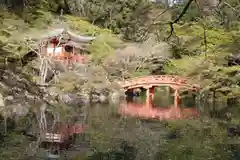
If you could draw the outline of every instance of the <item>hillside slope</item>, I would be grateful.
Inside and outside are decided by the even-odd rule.
[[[204,29],[200,24],[196,23],[180,25],[176,25],[176,36],[178,36],[178,45],[173,52],[174,55],[180,55],[180,58],[172,59],[170,63],[165,66],[165,72],[169,74],[174,74],[191,77],[194,81],[202,86],[202,90],[201,92],[203,97],[207,97],[211,101],[217,98],[218,101],[225,101],[229,100],[238,101],[240,98],[240,66],[237,64],[229,65],[228,56],[237,57],[238,52],[237,48],[232,46],[237,44],[236,40],[239,39],[239,31],[234,30],[230,31],[215,28],[209,29],[205,32],[206,36],[206,42],[204,39]]]

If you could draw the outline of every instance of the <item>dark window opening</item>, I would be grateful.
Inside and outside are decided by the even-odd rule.
[[[66,52],[71,52],[69,53],[73,52],[73,47],[71,46],[65,46],[64,48]]]

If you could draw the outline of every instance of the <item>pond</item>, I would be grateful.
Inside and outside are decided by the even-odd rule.
[[[240,132],[239,128],[240,116],[240,106],[236,105],[228,105],[215,103],[195,102],[193,97],[184,98],[178,106],[179,109],[173,109],[173,97],[160,92],[156,96],[154,102],[154,106],[162,116],[155,118],[150,119],[128,114],[126,115],[119,111],[121,107],[140,108],[144,103],[144,97],[135,98],[131,103],[122,102],[119,104],[100,104],[87,107],[87,115],[86,124],[87,128],[84,134],[77,137],[73,145],[67,150],[60,153],[58,157],[39,150],[38,154],[30,159],[58,159],[89,160],[147,160],[207,160],[236,160],[240,159],[240,141],[239,136]],[[72,114],[80,115],[79,109],[73,109]],[[177,116],[176,112],[191,116]]]
[[[87,122],[88,126],[86,133],[86,139],[89,143],[91,150],[88,154],[85,159],[94,160],[102,159],[111,160],[126,160],[130,159],[143,160],[147,159],[156,160],[189,160],[214,159],[234,160],[240,159],[240,141],[239,137],[240,132],[239,123],[240,106],[234,105],[226,105],[217,103],[195,102],[193,97],[187,97],[178,106],[182,114],[191,116],[176,116],[177,109],[173,110],[173,97],[160,92],[155,97],[153,106],[161,113],[162,119],[157,118],[149,119],[130,114],[126,115],[119,111],[120,107],[133,108],[141,108],[145,101],[143,97],[137,98],[127,104],[122,102],[120,105],[102,105],[92,106],[90,110]],[[80,154],[77,159],[83,159]]]

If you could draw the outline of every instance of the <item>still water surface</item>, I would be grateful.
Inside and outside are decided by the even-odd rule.
[[[201,102],[196,103],[192,98],[184,100],[179,105],[177,110],[173,105],[173,99],[162,95],[156,95],[154,102],[154,111],[150,112],[157,112],[158,116],[152,119],[148,119],[144,118],[144,112],[142,106],[144,103],[144,98],[140,98],[136,99],[132,102],[127,103],[122,103],[119,105],[102,105],[92,106],[90,110],[87,122],[88,128],[86,132],[86,139],[89,143],[90,152],[86,152],[83,154],[79,154],[77,159],[100,160],[144,160],[148,159],[155,160],[204,160],[208,159],[217,160],[240,160],[240,151],[239,128],[240,116],[240,106],[235,105],[213,104],[209,104]],[[143,115],[140,119],[137,114],[126,114],[126,112],[119,112],[124,108],[128,111],[136,110]],[[146,109],[145,115],[149,113]]]
[[[154,107],[151,111],[143,107],[145,101],[143,97],[136,98],[131,102],[121,102],[121,104],[101,104],[87,107],[86,129],[85,133],[77,138],[73,146],[68,150],[60,154],[60,159],[87,160],[240,160],[240,143],[239,136],[240,132],[239,128],[240,116],[240,106],[236,105],[212,104],[201,102],[196,103],[192,97],[184,100],[176,107],[173,106],[173,97],[163,94],[157,94],[154,101]],[[80,117],[80,111],[74,108],[69,117]],[[42,156],[45,154],[39,153],[36,159],[47,159],[47,156]],[[153,116],[153,119],[148,119],[150,111]]]

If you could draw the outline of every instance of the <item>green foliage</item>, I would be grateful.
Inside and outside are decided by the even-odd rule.
[[[172,59],[169,64],[165,64],[164,70],[168,74],[176,74],[184,76],[193,76],[195,83],[199,83],[202,87],[202,93],[216,91],[219,98],[219,100],[236,99],[239,97],[239,84],[236,82],[240,79],[236,76],[239,72],[239,66],[231,67],[227,67],[226,56],[230,55],[232,51],[236,52],[236,44],[238,32],[236,31],[229,32],[224,29],[220,28],[206,28],[205,34],[206,38],[204,41],[204,28],[198,23],[188,24],[190,23],[186,23],[182,25],[175,25],[176,34],[180,40],[178,44],[175,47],[174,53],[180,55],[178,59]]]
[[[11,160],[20,159],[24,156],[26,150],[26,146],[30,143],[29,142],[25,136],[16,134],[14,133],[12,133],[7,136],[1,141],[0,150],[1,155],[0,160],[4,160],[7,159]]]
[[[201,56],[191,57],[186,56],[181,59],[171,61],[170,64],[165,65],[165,72],[169,74],[176,74],[184,76],[190,76],[194,77],[193,80],[196,83],[200,84],[202,88],[202,93],[212,94],[211,91],[215,91],[219,93],[217,97],[218,100],[222,100],[226,101],[229,99],[238,99],[240,95],[240,83],[239,85],[240,78],[238,75],[240,72],[240,68],[239,66],[227,67],[219,66],[215,66],[208,57]]]
[[[177,134],[177,138],[173,139],[167,139],[167,142],[163,147],[165,150],[161,152],[160,153],[164,159],[177,159],[181,160],[188,159],[195,159],[197,160],[204,159],[212,158],[220,156],[221,158],[229,156],[225,153],[226,154],[217,155],[226,148],[222,147],[224,146],[217,146],[225,141],[226,141],[226,133],[222,132],[221,133],[221,128],[216,124],[213,123],[201,122],[197,120],[193,120],[189,121],[188,120],[178,121],[168,122],[168,124],[169,132],[172,133]]]
[[[94,35],[98,35],[104,33],[111,33],[111,30],[105,29],[103,29],[92,24],[88,22],[82,18],[74,16],[68,15],[64,15],[64,20],[68,23],[70,28],[74,30],[79,32],[80,34],[94,36]]]
[[[40,29],[46,28],[49,25],[54,21],[54,17],[51,12],[46,11],[42,10],[36,10],[36,11],[32,13],[28,13],[25,15],[29,15],[25,18],[25,21],[29,22],[31,26],[32,27]],[[27,18],[29,19],[26,19]]]
[[[6,10],[5,9],[2,13],[1,11],[1,18],[2,16],[4,20],[0,25],[0,45],[2,46],[0,49],[2,55],[13,57],[14,56],[19,56],[25,54],[30,50],[27,46],[25,39],[28,35],[29,36],[33,38],[38,38],[36,33],[39,33],[40,28],[42,30],[48,26],[52,20],[52,15],[48,12],[40,11],[36,11],[37,15],[33,15],[36,17],[34,18],[29,16],[35,20],[30,23],[28,23],[15,14],[10,12]]]
[[[132,76],[134,77],[145,76],[152,74],[149,72],[149,69],[141,69],[140,71],[134,72]]]
[[[205,64],[203,64],[204,60],[204,57],[197,57],[183,56],[181,59],[173,60],[170,61],[170,63],[166,64],[164,68],[165,70],[168,74],[175,74],[179,75],[186,76],[196,70],[199,71],[200,71],[200,68],[198,67],[203,67],[205,65],[205,69],[206,68],[209,66]],[[199,73],[198,71],[197,73]]]
[[[230,29],[230,30],[238,28],[239,24],[240,16],[239,12],[236,10],[239,10],[239,6],[240,4],[239,0],[228,0],[227,3],[223,3],[217,10],[217,12],[216,12],[220,22],[226,29]]]
[[[0,41],[4,47],[1,48],[2,54],[4,53],[7,55],[21,55],[26,53],[28,49],[27,49],[25,44],[24,39],[28,36],[35,38],[39,38],[36,36],[40,36],[40,33],[44,34],[44,29],[48,27],[53,21],[53,15],[49,12],[41,10],[37,10],[34,14],[28,13],[31,15],[28,17],[35,19],[31,23],[27,23],[14,14],[7,11],[1,14],[3,15],[5,20],[1,25],[0,32]],[[78,33],[82,35],[90,35],[97,36],[97,38],[92,44],[87,47],[92,56],[96,61],[101,61],[101,59],[112,53],[116,48],[121,46],[122,42],[119,37],[112,34],[110,30],[100,28],[89,23],[89,22],[85,21],[78,17],[74,17],[69,15],[64,16],[64,21],[69,25],[71,29]]]
[[[71,15],[68,15],[64,16],[65,20],[69,25],[71,29],[77,32],[82,35],[87,35],[94,36],[98,37],[91,43],[93,44],[88,45],[87,50],[89,51],[93,61],[97,63],[101,62],[101,60],[115,51],[115,50],[123,45],[123,43],[118,36],[114,35],[113,35],[111,31],[107,29],[102,29],[78,17],[70,16]]]
[[[185,15],[181,19],[181,21],[186,22],[195,21],[195,22],[205,18],[210,18],[208,17],[214,18],[216,23],[214,25],[219,27],[221,26],[228,29],[236,28],[238,25],[238,23],[240,16],[238,11],[240,2],[237,0],[229,0],[226,2],[220,1],[220,3],[217,7],[212,6],[211,1],[212,0],[207,0],[201,1],[203,0],[197,0],[191,4]],[[180,14],[187,2],[187,0],[185,3],[181,4],[177,4],[172,7],[173,19],[177,19],[175,18],[180,15]],[[210,11],[210,10],[214,10],[214,13]]]
[[[144,0],[124,0],[120,1],[116,0],[103,0],[105,1],[99,0],[89,0],[85,1],[80,1],[80,3],[81,7],[77,8],[75,8],[79,6],[77,5],[76,4],[74,11],[75,11],[83,17],[87,17],[90,22],[92,22],[97,25],[102,27],[111,29],[113,32],[118,34],[120,33],[124,35],[124,38],[134,40],[139,40],[139,36],[141,36],[142,32],[142,28],[146,25],[144,25],[149,19],[148,14],[150,10],[151,6],[149,2],[150,1]]]
[[[145,124],[138,120],[128,119],[127,123],[118,119],[110,119],[107,115],[116,114],[107,108],[101,108],[91,113],[88,124],[87,137],[90,141],[91,146],[101,151],[119,147],[122,140],[127,141],[138,149],[139,155],[145,159],[149,158],[149,154],[160,152],[164,159],[179,159],[179,157],[185,157],[182,159],[205,159],[216,158],[227,159],[227,154],[218,155],[226,148],[218,145],[225,142],[226,136],[220,127],[215,124],[211,124],[200,121],[176,121],[170,122],[166,128],[163,123],[157,123],[159,131],[154,131],[157,127],[150,123]],[[236,47],[239,41],[239,30],[228,32],[221,28],[211,28],[205,20],[194,24],[175,25],[176,35],[180,38],[180,43],[174,42],[175,52],[179,55],[180,59],[170,59],[170,63],[165,65],[165,72],[168,74],[176,74],[184,76],[192,76],[195,82],[200,84],[202,88],[201,92],[209,98],[213,91],[216,92],[219,99],[239,99],[240,95],[240,87],[239,66],[230,67],[222,66],[225,64],[224,57],[229,54],[233,43]],[[83,35],[93,35],[97,37],[87,48],[93,61],[99,63],[114,52],[116,54],[115,50],[123,45],[119,37],[112,34],[111,30],[115,33],[122,33],[126,39],[140,40],[138,38],[143,35],[144,27],[148,23],[150,4],[146,1],[127,0],[115,1],[86,0],[86,4],[82,3],[85,10],[84,18],[100,26],[95,26],[79,17],[65,15],[64,19],[71,29]],[[54,19],[54,15],[48,11],[50,7],[52,12],[57,12],[59,8],[64,8],[66,4],[61,0],[47,1],[49,0],[28,0],[28,5],[33,8],[23,8],[21,14],[17,15],[6,11],[0,13],[4,20],[0,19],[0,50],[1,58],[8,56],[18,56],[28,51],[23,41],[25,36],[31,32],[36,36],[37,34],[33,30],[39,33],[45,28],[49,26]],[[61,82],[55,86],[65,92],[69,92],[85,88],[89,90],[98,85],[103,88],[102,82],[108,82],[106,78],[105,69],[101,66],[96,67],[100,67],[93,72],[88,73],[88,83],[82,82],[79,77],[67,74],[60,74],[64,76]],[[0,149],[1,155],[3,159],[19,159],[24,150],[29,143],[25,136],[19,135],[11,134],[3,140]],[[119,63],[113,72],[123,69],[122,60],[125,68],[129,71],[131,67],[135,70],[139,60],[139,52],[136,52],[135,59],[126,61],[131,56],[127,56],[123,58],[119,57]],[[136,72],[131,72],[131,76],[138,76],[151,74],[149,66],[143,67]],[[195,10],[190,17],[185,17],[187,21],[198,20],[194,17],[203,17]],[[176,133],[178,138],[171,140],[162,135],[163,131],[169,134]],[[147,53],[152,54],[151,48],[156,48],[150,45],[147,49],[143,50],[143,58],[148,57]],[[206,35],[207,49],[205,51],[203,23],[207,28]],[[61,111],[60,105],[56,108],[56,112],[61,113],[67,110]],[[239,120],[235,117],[232,123],[238,124]],[[74,0],[67,0],[67,2],[77,2]],[[100,27],[106,27],[109,29],[101,29]],[[155,50],[160,50],[162,45]],[[161,28],[160,30],[166,32],[166,30]],[[132,62],[132,66],[128,64],[128,62]],[[133,53],[134,49],[128,52]],[[233,49],[238,51],[237,47]],[[77,9],[81,8],[76,5]],[[12,3],[15,1],[8,1]]]
[[[92,54],[90,55],[95,62],[99,62],[103,59],[110,55],[110,54],[114,53],[115,49],[119,48],[122,44],[120,43],[122,43],[120,39],[116,37],[111,34],[107,33],[106,33],[99,35],[96,40],[92,41],[94,42],[88,46],[88,51]]]
[[[188,22],[191,21],[195,21],[200,20],[198,19],[203,17],[203,16],[196,3],[192,3],[190,6],[190,7],[187,12],[187,14],[180,20]],[[180,14],[186,4],[187,3],[182,3],[184,4],[177,4],[173,6],[172,11],[172,19],[176,19]]]
[[[204,30],[203,26],[198,23],[186,23],[186,24],[179,26],[181,25],[176,25],[176,32],[177,36],[185,38],[185,40],[189,45],[190,46],[186,46],[191,48],[192,44],[195,46],[196,45],[201,46],[201,49],[203,49],[204,45],[203,43],[204,39]],[[216,49],[220,47],[230,43],[233,39],[232,38],[233,34],[230,32],[224,30],[224,29],[217,28],[215,29],[207,29],[206,32],[206,39],[208,47],[208,49]],[[194,39],[194,41],[193,42],[193,38],[195,38],[197,37],[200,39]]]
[[[24,46],[19,40],[15,39],[12,38],[20,35],[18,34],[26,29],[26,27],[20,27],[25,24],[21,19],[12,19],[7,15],[5,20],[4,21],[1,25],[0,30],[0,44],[2,47],[0,48],[2,56],[3,55],[9,55],[14,54],[18,55],[24,53],[22,52],[26,52],[25,48],[22,46]]]

